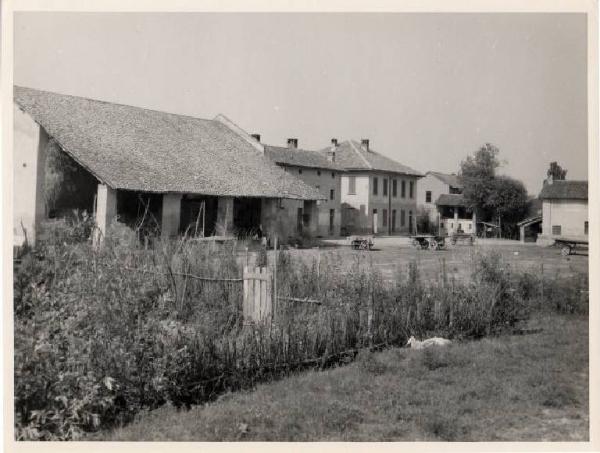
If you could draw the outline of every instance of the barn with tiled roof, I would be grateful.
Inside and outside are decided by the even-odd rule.
[[[230,235],[236,232],[247,234],[255,230],[267,230],[272,225],[291,225],[278,233],[286,237],[295,233],[296,208],[289,219],[280,220],[285,215],[277,206],[280,199],[294,200],[299,207],[308,211],[323,197],[320,191],[284,171],[264,155],[264,148],[231,121],[221,115],[209,120],[21,87],[14,87],[15,135],[14,161],[15,175],[15,219],[15,236],[34,241],[36,226],[51,211],[56,214],[78,208],[97,213],[99,227],[105,231],[112,218],[129,219],[133,224],[140,211],[140,203],[156,217],[163,235],[173,235],[181,232],[201,218],[203,222],[201,233]],[[63,184],[53,186],[58,195],[53,198],[43,188],[51,174],[54,179],[50,182],[72,177]],[[72,196],[60,195],[69,186],[74,189]],[[68,202],[78,199],[79,205],[69,207]],[[315,219],[309,219],[305,223],[309,229]],[[51,169],[46,172],[49,161]]]

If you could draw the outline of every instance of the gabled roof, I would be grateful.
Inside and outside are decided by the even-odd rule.
[[[540,199],[571,199],[588,200],[588,181],[564,180],[556,180],[551,183],[545,183],[539,196]]]
[[[362,149],[360,143],[353,140],[349,140],[340,143],[335,149],[336,157],[336,163],[347,170],[366,170],[381,171],[414,176],[423,176],[421,173],[409,167],[395,161],[372,150],[366,150]],[[324,153],[332,149],[328,147],[320,151]]]
[[[57,141],[61,148],[102,182],[116,189],[156,192],[196,193],[210,195],[310,199],[323,199],[319,191],[288,174],[264,156],[261,150],[242,137],[221,117],[209,120],[48,92],[14,86],[14,102],[40,125]]]
[[[455,174],[448,174],[430,171],[425,174],[430,174],[451,187],[456,188],[462,189],[463,185],[459,177]]]
[[[265,155],[278,164],[302,167],[340,171],[345,170],[334,162],[330,162],[326,156],[320,152],[294,148],[290,148],[267,145],[264,145],[265,151]]]
[[[467,207],[465,200],[462,194],[441,194],[436,201],[437,206],[463,207]]]

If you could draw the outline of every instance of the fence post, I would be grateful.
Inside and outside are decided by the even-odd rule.
[[[279,237],[275,236],[274,241],[274,254],[275,256],[273,269],[273,285],[272,314],[272,320],[276,320],[278,305],[277,273],[278,251],[278,238]]]
[[[243,320],[243,324],[248,324],[249,318],[250,317],[248,308],[249,296],[249,284],[248,275],[249,271],[247,266],[244,266],[243,271],[243,301],[242,308]]]
[[[541,303],[544,304],[544,265],[542,261],[540,266],[541,268],[541,276],[540,280],[541,286]]]

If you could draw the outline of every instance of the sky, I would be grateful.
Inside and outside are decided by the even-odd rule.
[[[531,13],[126,13],[62,13],[20,12],[15,14],[14,84],[29,87],[204,118],[224,114],[249,133],[260,133],[265,144],[284,145],[288,137],[298,138],[300,148],[319,149],[329,145],[331,139],[370,138],[371,148],[419,171],[458,172],[462,160],[488,141],[499,148],[503,165],[499,172],[522,180],[531,195],[538,195],[550,161],[556,161],[568,170],[567,179],[587,179],[587,35],[585,14]]]

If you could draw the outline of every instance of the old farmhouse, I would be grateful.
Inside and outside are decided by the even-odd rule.
[[[471,234],[475,233],[476,220],[473,212],[467,208],[462,192],[464,188],[457,174],[447,174],[439,172],[429,171],[419,182],[417,193],[417,204],[428,216],[431,223],[436,226],[436,230],[441,234],[451,234],[457,232],[462,232]]]
[[[77,209],[94,213],[99,234],[105,234],[114,218],[136,229],[153,223],[164,237],[192,231],[202,235],[246,235],[260,231],[284,240],[298,234],[296,216],[302,211],[302,229],[317,230],[317,214],[317,201],[325,198],[320,190],[285,171],[266,157],[264,147],[222,115],[210,120],[197,118],[19,87],[14,87],[14,229],[15,243],[34,242],[40,224],[45,218],[65,216]]]
[[[341,176],[344,170],[335,161],[335,157],[331,155],[327,156],[315,151],[306,150],[298,148],[298,140],[294,138],[288,138],[287,147],[265,145],[265,155],[280,166],[288,173],[299,179],[318,190],[322,195],[323,199],[317,202],[315,215],[317,219],[316,230],[310,231],[314,235],[320,237],[339,236],[341,224]],[[307,216],[311,214],[297,207],[296,219],[297,231],[300,235],[305,228]],[[292,202],[284,199],[281,205],[286,206]],[[254,134],[255,138],[260,142],[260,135]],[[288,213],[294,208],[289,206]]]
[[[588,234],[588,182],[572,180],[553,180],[551,176],[545,181],[539,197],[542,201],[542,235],[538,237],[538,244],[552,243],[556,237],[585,238]]]
[[[332,159],[346,171],[341,177],[342,234],[368,233],[377,234],[405,234],[413,232],[416,218],[416,182],[422,175],[417,171],[412,169],[376,152],[370,147],[368,139],[362,139],[360,143],[350,140],[339,143],[334,137],[330,146],[320,151]]]

